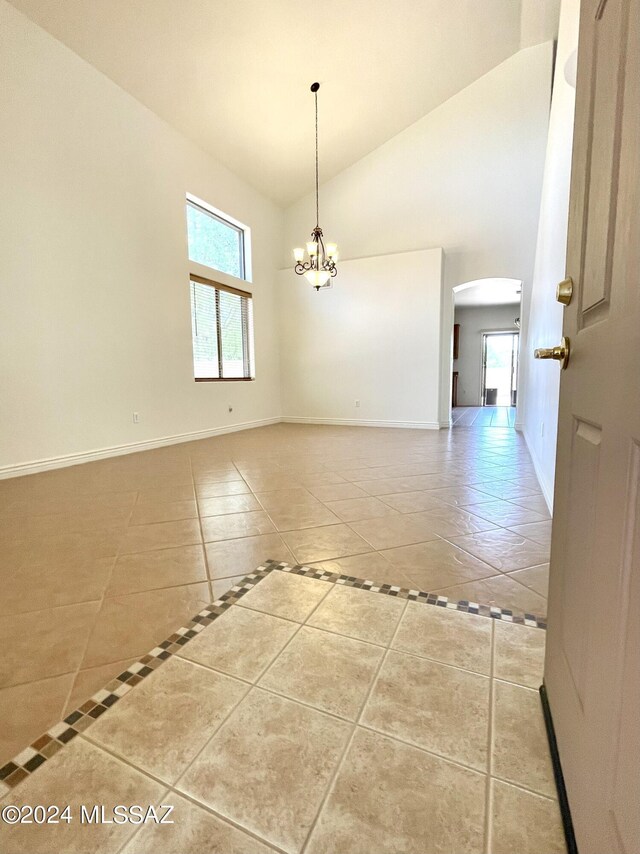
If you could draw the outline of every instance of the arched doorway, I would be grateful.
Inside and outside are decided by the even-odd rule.
[[[451,375],[451,424],[455,427],[515,427],[517,418],[520,335],[521,280],[507,278],[487,278],[463,283],[453,288],[453,313]]]

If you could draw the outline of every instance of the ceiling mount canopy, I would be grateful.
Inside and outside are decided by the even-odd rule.
[[[311,240],[306,245],[306,259],[304,248],[295,248],[293,252],[295,261],[295,272],[299,275],[303,275],[317,291],[321,288],[330,286],[330,280],[337,275],[337,269],[338,251],[335,243],[324,243],[323,233],[319,223],[319,167],[318,144],[318,91],[321,85],[315,81],[310,88],[315,100],[315,182],[316,204],[316,225],[311,233]]]

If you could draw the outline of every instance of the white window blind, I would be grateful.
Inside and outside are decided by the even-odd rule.
[[[253,378],[253,340],[252,299],[250,294],[223,286],[196,276],[190,276],[194,367],[194,376],[197,381],[224,380],[249,380]]]

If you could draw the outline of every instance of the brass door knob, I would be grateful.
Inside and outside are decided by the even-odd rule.
[[[557,285],[556,292],[556,300],[565,306],[570,304],[572,297],[574,284],[571,277],[567,277]]]
[[[563,370],[567,368],[569,362],[570,352],[570,342],[568,338],[563,337],[560,345],[552,348],[539,348],[534,350],[534,357],[537,359],[552,359],[560,362],[561,367]]]

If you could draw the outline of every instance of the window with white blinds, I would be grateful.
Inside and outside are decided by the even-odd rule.
[[[194,377],[196,381],[237,380],[250,380],[254,378],[252,303],[251,294],[224,286],[192,274],[190,282],[194,367]]]

